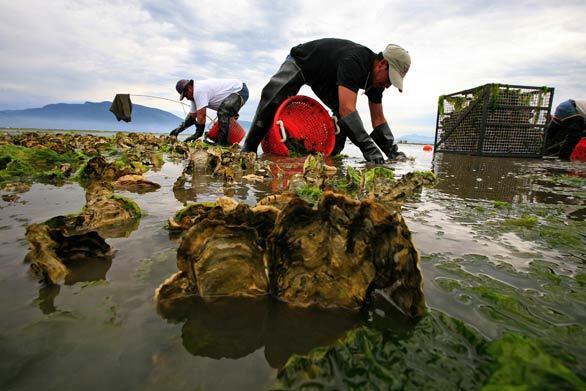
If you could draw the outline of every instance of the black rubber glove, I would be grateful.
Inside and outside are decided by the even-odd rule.
[[[185,119],[177,128],[173,129],[170,133],[171,136],[176,136],[189,127],[196,123],[196,121],[194,117],[190,114],[188,114]]]
[[[195,141],[200,138],[203,134],[205,129],[205,124],[201,124],[197,123],[195,124],[196,128],[196,132],[185,140],[185,142],[188,142]]]
[[[372,139],[368,134],[365,129],[361,119],[357,111],[355,111],[339,119],[338,123],[341,129],[355,145],[359,147],[364,157],[367,161],[377,163],[375,164],[380,164],[384,163],[384,158]]]
[[[396,144],[394,144],[394,137],[388,124],[386,122],[374,128],[374,129],[370,136],[377,145],[386,156],[389,160],[395,159],[400,157],[404,157],[404,153],[399,152]]]

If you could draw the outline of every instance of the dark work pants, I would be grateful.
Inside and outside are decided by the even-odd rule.
[[[585,133],[585,122],[583,117],[577,115],[565,119],[561,121],[561,126],[563,127],[563,131],[566,135],[565,140],[563,144],[559,153],[559,158],[565,160],[569,160],[571,154],[573,150]]]
[[[271,126],[275,115],[278,108],[283,101],[289,97],[296,95],[305,82],[304,76],[292,57],[288,56],[277,72],[263,89],[261,94],[261,98],[250,129],[247,136],[244,144],[243,151],[248,152],[257,152],[258,146],[267,133]]]
[[[248,89],[245,83],[243,83],[243,88],[237,93],[230,94],[228,97],[223,100],[218,108],[217,112],[219,127],[217,142],[222,145],[229,145],[229,132],[230,120],[233,116],[237,118],[239,111],[248,99],[249,94]]]

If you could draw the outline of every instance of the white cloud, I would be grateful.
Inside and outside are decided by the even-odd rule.
[[[566,99],[586,96],[586,82],[580,77],[586,70],[586,30],[582,27],[586,16],[586,7],[582,2],[570,1],[555,5],[545,1],[498,2],[405,1],[278,1],[274,2],[207,0],[168,3],[128,0],[107,2],[31,1],[0,3],[0,109],[30,107],[57,102],[109,100],[118,91],[175,98],[174,85],[177,78],[220,77],[236,77],[248,83],[252,98],[242,111],[242,118],[251,119],[262,88],[277,69],[293,45],[309,40],[324,37],[349,38],[378,52],[389,42],[401,44],[411,53],[413,65],[405,80],[405,90],[402,95],[392,88],[384,94],[385,113],[397,135],[416,131],[429,134],[434,132],[437,96],[490,82],[552,86],[556,88],[555,103]],[[170,102],[138,99],[137,103],[159,107],[182,115],[181,107]],[[366,98],[361,96],[358,107],[366,123],[368,116]],[[307,87],[301,92],[311,94]]]

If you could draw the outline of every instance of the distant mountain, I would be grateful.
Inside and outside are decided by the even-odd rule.
[[[133,104],[132,121],[128,123],[122,121],[118,122],[115,117],[109,110],[111,102],[105,101],[103,102],[86,102],[82,104],[70,104],[60,103],[47,105],[41,108],[35,108],[20,110],[8,110],[0,111],[0,127],[9,128],[61,129],[66,130],[94,130],[155,132],[166,133],[178,126],[184,119],[166,111],[141,105]],[[239,121],[246,131],[250,128],[250,121]]]
[[[418,144],[434,144],[435,138],[435,136],[424,135],[420,134],[407,134],[409,135],[404,135],[399,137],[396,142],[402,142]]]

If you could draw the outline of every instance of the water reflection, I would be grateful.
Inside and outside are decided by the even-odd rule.
[[[237,359],[248,355],[263,345],[263,336],[267,322],[266,318],[267,314],[267,301],[241,300],[234,300],[224,299],[209,304],[194,298],[186,313],[186,319],[182,331],[183,346],[193,355],[207,357],[216,359],[225,358]]]
[[[30,271],[42,283],[37,300],[40,309],[45,315],[57,311],[54,302],[60,291],[59,284],[72,285],[81,282],[90,282],[104,280],[112,264],[114,253],[110,245],[106,243],[105,238],[125,238],[138,228],[140,219],[136,218],[125,220],[120,224],[103,226],[94,230],[89,230],[83,227],[81,215],[71,215],[67,216],[57,216],[50,219],[41,224],[33,224],[28,227],[26,236],[29,243],[29,250],[24,259],[24,263],[30,263]]]
[[[161,315],[171,321],[179,321],[184,322],[181,333],[183,345],[192,355],[217,359],[227,358],[238,359],[249,355],[264,346],[266,360],[272,368],[281,368],[292,354],[305,354],[317,347],[331,345],[344,336],[346,332],[359,325],[371,322],[388,330],[399,330],[403,332],[413,327],[414,323],[395,309],[377,310],[360,313],[342,310],[332,311],[294,308],[269,298],[257,299],[243,299],[225,298],[207,302],[195,297],[172,308],[168,308]]]
[[[286,157],[266,154],[262,156],[262,158],[271,162],[271,173],[274,177],[270,182],[270,190],[274,193],[287,189],[288,182],[293,175],[298,174],[303,174],[303,168],[306,157]],[[327,156],[325,159],[326,164],[333,165],[334,163],[333,159]]]
[[[574,167],[562,162],[539,159],[530,159],[476,156],[448,153],[437,153],[434,157],[433,165],[434,171],[439,180],[437,188],[445,193],[464,198],[521,203],[566,203],[573,204],[577,203],[570,191],[565,193],[559,189],[554,180],[548,180],[558,175],[576,175]]]
[[[54,302],[59,293],[62,288],[58,285],[51,284],[49,285],[44,285],[39,289],[38,296],[36,302],[39,308],[43,314],[49,314],[53,313],[57,311],[57,309]]]
[[[519,198],[525,199],[529,196],[525,189],[529,188],[530,182],[528,178],[520,176],[518,163],[521,159],[515,159],[442,153],[437,153],[434,158],[434,171],[439,181],[437,188],[446,193],[464,198],[485,199],[511,202]]]
[[[64,281],[64,285],[73,285],[82,282],[87,282],[102,281],[106,279],[106,275],[112,264],[113,254],[108,254],[103,256],[79,259],[74,262],[67,262],[66,264],[68,271]],[[58,310],[54,303],[61,289],[60,285],[49,283],[43,283],[39,289],[38,296],[36,301],[42,313],[49,314]]]
[[[221,177],[214,176],[204,167],[194,167],[187,166],[175,181],[172,188],[173,194],[176,200],[180,202],[185,206],[190,202],[198,202],[215,201],[217,197],[223,196],[232,197],[239,201],[254,204],[265,195],[271,192],[270,179],[261,183],[257,182],[250,183],[240,179],[232,183],[227,182]]]
[[[185,205],[189,202],[196,202],[198,193],[200,192],[197,185],[203,181],[195,181],[193,176],[189,181],[186,177],[183,173],[174,183],[172,188],[175,199]]]

